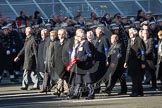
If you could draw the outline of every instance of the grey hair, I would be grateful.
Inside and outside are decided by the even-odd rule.
[[[46,29],[42,29],[41,31],[41,35],[43,33],[47,33],[48,30]]]
[[[96,30],[100,30],[103,34],[104,32],[104,27],[97,27]]]

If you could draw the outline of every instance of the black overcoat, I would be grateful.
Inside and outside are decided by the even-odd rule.
[[[19,57],[24,54],[24,62],[23,69],[25,69],[31,71],[35,71],[37,62],[38,61],[37,58],[37,44],[34,38],[35,37],[31,35],[30,37],[26,38],[24,46],[19,53],[18,56]]]

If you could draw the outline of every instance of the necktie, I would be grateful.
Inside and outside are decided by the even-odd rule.
[[[134,41],[135,40],[131,39],[131,45],[134,45]]]

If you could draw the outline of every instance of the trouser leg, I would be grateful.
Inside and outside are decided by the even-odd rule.
[[[39,87],[38,74],[36,72],[32,71],[31,74],[31,79],[33,83],[34,83],[33,88],[39,88]]]
[[[63,80],[63,83],[64,93],[69,93],[69,89],[68,84],[66,80]]]
[[[41,91],[48,91],[48,90],[50,87],[50,80],[51,78],[49,73],[45,73],[43,81],[43,90]]]
[[[94,99],[95,95],[94,88],[93,84],[88,84],[87,87],[88,85],[89,94],[88,92],[88,97],[85,99]]]
[[[125,74],[122,74],[119,78],[120,83],[121,87],[121,93],[126,93],[127,91],[126,78]]]
[[[79,99],[80,97],[80,87],[81,85],[80,84],[76,84],[76,87],[75,85],[73,96],[72,94],[71,99]]]
[[[156,77],[155,70],[154,69],[150,69],[151,78],[152,82],[152,87],[156,87],[157,85],[156,81]]]
[[[25,68],[23,75],[22,84],[23,89],[24,88],[28,88],[29,82],[29,76],[31,72],[26,70]]]

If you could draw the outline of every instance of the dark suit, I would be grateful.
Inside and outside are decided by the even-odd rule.
[[[162,48],[162,44],[161,44],[162,43],[162,40],[159,40],[159,42],[158,42],[158,58],[157,58],[157,70],[156,70],[156,75],[158,79],[160,79],[160,81],[162,82],[162,56],[160,56],[160,54],[159,54],[159,49],[161,47]],[[162,50],[161,51],[162,51]],[[161,52],[162,53],[162,52]]]
[[[69,91],[68,87],[67,82],[69,78],[69,74],[70,73],[66,72],[66,66],[69,60],[69,55],[67,50],[64,49],[66,49],[65,46],[66,48],[69,44],[67,39],[64,39],[63,42],[60,42],[60,40],[57,40],[54,45],[54,50],[55,58],[54,56],[55,61],[54,59],[55,65],[54,70],[58,76],[59,78],[57,84],[57,89],[60,91],[64,90],[64,93],[68,93]]]
[[[23,76],[22,87],[27,88],[29,84],[28,79],[29,81],[29,75],[32,74],[31,77],[34,84],[33,88],[37,88],[39,86],[38,83],[38,79],[37,74],[38,73],[34,72],[36,68],[37,60],[38,62],[37,57],[37,45],[35,40],[33,36],[32,35],[28,37],[26,37],[26,38],[24,46],[17,56],[17,57],[21,57],[19,56],[24,55],[24,67],[23,65],[24,72]]]
[[[145,50],[146,50],[143,40],[142,41],[139,37],[135,37],[134,42],[133,46],[132,44],[131,46],[131,39],[128,40],[128,45],[126,54],[126,58],[125,63],[129,64],[128,65],[128,73],[132,79],[132,94],[141,95],[143,95],[143,90],[142,83],[143,77],[142,79],[143,75],[141,65],[142,64],[146,63],[145,62]]]
[[[109,77],[107,78],[110,78],[111,77],[109,84],[106,88],[106,91],[111,91],[115,85],[118,79],[119,79],[119,80],[121,84],[121,93],[125,93],[127,92],[127,88],[126,83],[125,75],[123,74],[125,70],[124,69],[123,64],[124,66],[124,54],[125,54],[123,50],[124,50],[122,46],[122,43],[121,45],[118,41],[117,43],[111,45],[111,46],[108,53],[107,60],[108,61],[110,66],[109,65],[108,71]],[[111,64],[115,64],[115,66],[113,67],[111,67]],[[114,69],[109,69],[112,68]]]
[[[156,79],[155,70],[154,61],[153,52],[154,44],[153,46],[154,43],[152,38],[147,38],[149,39],[145,40],[144,41],[146,48],[146,70],[150,72],[152,79],[152,86],[156,87]]]
[[[26,38],[26,40],[24,46],[20,52],[19,51],[18,57],[19,57],[24,54],[24,59],[25,57],[24,61],[24,64],[23,69],[34,71],[35,71],[36,67],[36,64],[38,60],[37,59],[37,45],[35,40],[33,36],[28,37],[30,38]]]
[[[44,74],[43,76],[45,70],[45,66],[44,62],[46,57],[46,52],[48,45],[47,45],[49,41],[49,38],[45,38],[47,39],[41,41],[38,48],[38,63],[36,69],[37,73],[38,71],[39,73],[40,74],[42,78],[44,78]]]
[[[93,78],[95,83],[100,86],[100,81],[99,83],[98,80],[99,82],[102,76],[103,78],[103,75],[105,75],[107,67],[106,66],[106,57],[109,50],[110,46],[108,39],[109,38],[104,35],[100,36],[102,37],[97,37],[94,43],[95,49],[96,47],[95,59],[96,63],[95,64],[96,66],[94,67],[98,67],[95,73],[93,74],[94,78]],[[100,87],[97,89],[97,93],[98,91],[99,93]]]
[[[64,40],[61,44],[59,40],[57,40],[54,46],[55,50],[55,70],[58,75],[61,79],[65,79],[63,78],[67,77],[68,73],[66,71],[66,67],[68,60],[69,62],[69,57],[68,52],[67,52],[63,49],[67,49],[64,47],[67,47],[68,43],[68,41],[69,40],[65,39]]]
[[[55,58],[54,53],[54,45],[55,41],[49,41],[47,44],[46,50],[45,53],[46,51],[46,56],[44,60],[45,66],[44,72],[45,72],[44,78],[43,81],[43,90],[41,91],[48,91],[50,87],[50,84],[51,78],[54,74],[54,64],[55,66],[54,60],[54,56]]]

